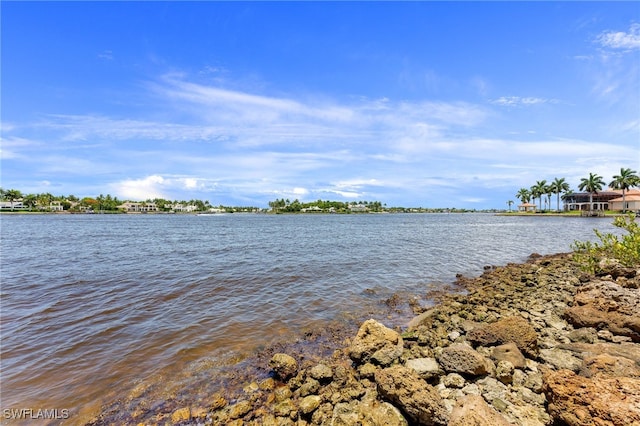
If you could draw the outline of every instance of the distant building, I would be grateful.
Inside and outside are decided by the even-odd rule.
[[[525,203],[518,205],[518,210],[522,212],[529,212],[527,211],[535,212],[537,207],[535,204],[529,203]]]
[[[581,192],[568,194],[563,197],[564,201],[564,210],[567,211],[618,210],[623,210],[622,205],[622,190],[607,189],[596,193]],[[633,197],[640,194],[639,190],[632,189],[625,192],[625,197],[628,204],[630,202],[629,197]]]
[[[610,210],[617,210],[636,211],[640,211],[640,189],[631,189],[625,192],[624,201],[622,195],[621,197],[610,200]]]
[[[135,213],[139,213],[156,212],[159,210],[154,202],[148,203],[130,202],[126,202],[118,206],[118,209],[122,210],[126,212]]]

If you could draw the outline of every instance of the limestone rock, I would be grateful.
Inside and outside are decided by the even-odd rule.
[[[621,425],[640,425],[640,379],[622,377],[614,378],[602,378],[592,379],[579,376],[568,370],[553,371],[549,370],[544,373],[544,392],[549,403],[548,409],[549,413],[557,423],[566,424],[570,426],[604,425],[608,426]]]
[[[442,353],[438,356],[438,361],[442,367],[447,372],[453,372],[476,376],[487,374],[487,361],[482,355],[466,344],[453,344],[443,349]]]
[[[410,418],[419,424],[430,425],[446,425],[448,421],[448,413],[441,397],[435,388],[422,379],[415,371],[403,366],[398,365],[379,370],[375,374],[375,379],[379,393],[381,397],[397,406]]]
[[[565,319],[575,327],[593,327],[599,330],[606,329],[616,335],[629,337],[635,342],[640,342],[640,293],[637,289],[625,288],[616,283],[609,281],[592,281],[581,288],[575,297],[576,305],[569,308],[565,311]]]
[[[311,413],[317,409],[322,401],[321,397],[317,395],[309,395],[302,399],[299,404],[299,409],[301,413],[307,415]]]
[[[556,347],[557,348],[545,349],[540,350],[540,358],[546,362],[549,365],[556,369],[565,369],[577,372],[583,367],[583,362],[580,358],[576,357],[572,351],[567,350]]]
[[[349,355],[351,359],[359,363],[371,362],[383,366],[387,366],[391,364],[402,355],[403,347],[403,339],[397,332],[387,327],[375,320],[369,319],[362,324],[349,349]]]
[[[512,425],[504,417],[488,405],[482,397],[477,395],[468,395],[458,400],[452,411],[449,426],[481,426],[485,425],[498,426],[507,426]]]
[[[171,416],[171,419],[172,423],[178,423],[182,421],[190,420],[191,418],[191,411],[189,407],[184,407],[173,412]]]
[[[504,344],[512,342],[524,353],[533,357],[537,356],[538,351],[537,344],[538,335],[532,325],[525,319],[521,317],[514,316],[501,319],[494,323],[484,325],[473,330],[467,334],[467,339],[471,342],[485,346],[497,344]]]
[[[324,364],[318,364],[312,368],[309,372],[312,377],[317,380],[325,382],[330,381],[333,377],[333,373],[332,368]]]
[[[442,371],[438,363],[435,358],[416,358],[414,359],[410,359],[406,361],[405,366],[416,371],[422,378],[427,379],[440,375]]]
[[[277,353],[271,359],[269,363],[269,367],[273,370],[276,376],[281,379],[286,381],[297,373],[298,367],[298,363],[294,358],[287,354]]]
[[[518,348],[516,344],[512,342],[506,344],[494,347],[491,353],[491,358],[497,362],[504,361],[508,361],[516,368],[523,369],[526,365],[526,360],[524,356]]]

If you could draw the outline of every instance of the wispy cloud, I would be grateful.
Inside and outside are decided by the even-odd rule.
[[[555,104],[559,103],[559,100],[555,99],[532,97],[506,96],[504,96],[499,98],[491,100],[490,103],[497,105],[504,106],[512,107],[519,106],[528,106],[542,104]]]

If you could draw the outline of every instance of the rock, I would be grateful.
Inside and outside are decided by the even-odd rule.
[[[640,366],[635,362],[628,358],[610,355],[610,354],[603,353],[595,356],[585,358],[584,361],[585,368],[580,374],[589,377],[603,376],[614,377],[625,377],[640,378]]]
[[[375,405],[372,409],[365,411],[364,420],[363,424],[386,426],[409,426],[407,421],[398,409],[391,404],[386,402],[383,402]]]
[[[294,376],[297,372],[298,368],[298,364],[296,360],[289,355],[281,353],[276,353],[271,359],[269,363],[269,367],[273,370],[276,376],[282,380],[285,381]]]
[[[357,334],[351,344],[348,351],[351,359],[358,363],[371,362],[383,366],[387,366],[391,364],[402,355],[403,347],[403,339],[397,332],[370,318],[362,324]]]
[[[501,382],[505,384],[509,384],[513,382],[514,367],[512,363],[508,361],[499,361],[496,368],[496,378]]]
[[[171,416],[171,419],[172,423],[178,423],[184,421],[190,420],[191,418],[191,411],[189,407],[184,407],[173,412]]]
[[[508,426],[511,424],[500,414],[488,405],[481,396],[473,395],[468,395],[458,400],[452,411],[450,419],[449,426],[482,426],[486,425],[497,426]]]
[[[622,377],[614,378],[602,378],[592,379],[579,376],[568,370],[553,371],[549,370],[544,373],[544,392],[548,401],[548,411],[556,423],[571,426],[604,425],[640,425],[640,379]]]
[[[634,342],[640,342],[640,293],[637,289],[625,288],[614,282],[601,280],[590,282],[581,288],[575,297],[575,305],[567,309],[564,314],[567,321],[576,327],[593,327],[599,330],[605,329],[616,335],[626,336],[631,338]]]
[[[420,377],[415,371],[403,366],[398,365],[380,370],[375,373],[375,379],[380,396],[395,405],[411,419],[419,424],[430,425],[446,425],[448,421],[448,413],[441,397],[435,389]]]
[[[313,378],[308,378],[302,385],[299,389],[300,396],[305,397],[305,396],[317,393],[320,388],[320,382],[317,380]]]
[[[475,376],[487,374],[488,371],[486,359],[482,355],[466,344],[453,344],[443,349],[437,360],[446,372],[453,372]]]
[[[240,401],[235,404],[229,407],[229,417],[232,419],[239,419],[249,413],[252,409],[252,405],[250,401]]]
[[[545,349],[540,350],[540,358],[555,369],[565,369],[577,372],[583,367],[583,361],[574,355],[574,353],[568,350],[557,348]]]
[[[598,339],[597,330],[593,328],[589,327],[579,328],[571,331],[567,336],[572,342],[595,343]]]
[[[487,346],[498,344],[505,344],[512,342],[524,353],[535,358],[538,352],[537,343],[537,333],[531,324],[525,318],[514,316],[501,319],[494,323],[484,325],[473,330],[467,334],[467,339],[476,344]]]
[[[461,389],[465,386],[466,382],[464,378],[460,375],[456,373],[451,373],[441,378],[441,383],[448,388],[452,388]]]
[[[435,358],[414,358],[406,361],[405,366],[417,372],[422,378],[427,379],[440,375],[442,371],[438,363]]]
[[[317,395],[309,395],[302,399],[299,404],[299,409],[302,414],[307,415],[311,413],[317,409],[322,401],[321,397]]]
[[[526,364],[526,360],[524,356],[518,348],[516,344],[512,342],[506,344],[494,347],[491,353],[491,358],[497,362],[504,361],[508,361],[516,368],[525,368]]]
[[[324,364],[318,364],[312,368],[309,372],[312,377],[317,380],[322,382],[326,382],[331,381],[333,377],[333,373],[332,368]]]

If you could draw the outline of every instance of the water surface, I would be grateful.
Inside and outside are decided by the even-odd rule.
[[[211,215],[1,215],[1,361],[2,408],[69,409],[73,415],[68,424],[79,423],[99,408],[160,373],[171,389],[171,371],[184,383],[185,375],[177,373],[199,363],[223,363],[275,341],[291,339],[307,327],[320,327],[331,321],[353,319],[376,312],[381,301],[395,293],[424,295],[427,289],[452,282],[457,274],[478,275],[484,266],[524,261],[531,252],[543,254],[569,251],[573,240],[594,240],[593,228],[612,231],[611,219],[552,217],[505,217],[483,214],[276,215]]]

